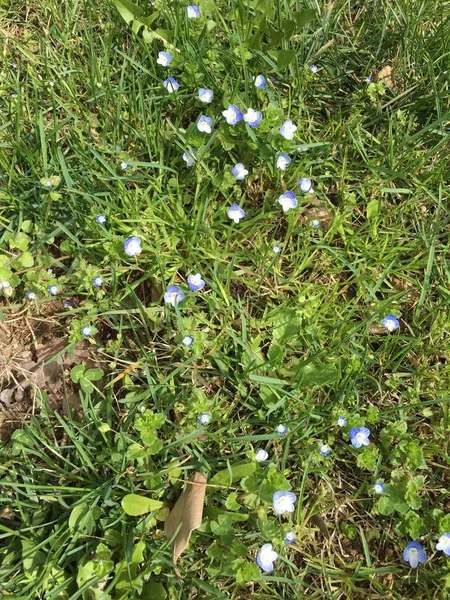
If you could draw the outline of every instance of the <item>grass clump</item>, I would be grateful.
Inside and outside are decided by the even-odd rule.
[[[448,91],[449,3],[440,1],[355,3],[201,2],[198,15],[177,2],[134,5],[127,1],[73,4],[48,1],[26,6],[14,1],[0,15],[3,43],[0,106],[2,385],[0,404],[4,430],[0,452],[0,591],[6,596],[53,599],[328,598],[448,598],[448,574],[444,534],[450,533],[448,509],[448,239]],[[185,482],[197,470],[208,475],[203,521],[175,567],[163,525]],[[275,491],[295,493],[294,511],[278,516],[272,502]],[[256,556],[266,543],[278,554],[270,572]],[[234,104],[245,118],[229,125],[222,113]],[[287,118],[298,127],[291,138],[279,132]],[[424,548],[428,561],[417,566],[410,551]],[[233,203],[244,211],[234,221],[228,214]],[[283,171],[277,159],[281,152],[292,158]],[[390,314],[391,332],[382,322]]]

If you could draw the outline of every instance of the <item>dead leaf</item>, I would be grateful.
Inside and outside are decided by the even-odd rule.
[[[379,81],[391,88],[393,87],[393,82],[391,77],[392,71],[392,67],[388,65],[384,66],[379,72],[377,77],[378,81]]]
[[[164,529],[166,537],[170,539],[174,536],[178,528],[180,528],[173,542],[172,555],[173,564],[176,564],[178,558],[187,546],[192,532],[201,525],[202,519],[207,477],[205,473],[195,472],[189,477],[185,491],[181,494],[166,520]]]

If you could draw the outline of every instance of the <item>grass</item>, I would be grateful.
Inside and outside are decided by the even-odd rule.
[[[442,0],[350,2],[202,2],[202,19],[189,21],[180,2],[143,4],[145,16],[156,10],[147,41],[133,33],[112,2],[20,2],[0,8],[2,40],[0,103],[1,258],[11,283],[1,302],[4,326],[14,332],[3,345],[17,352],[65,338],[70,353],[77,346],[92,349],[86,367],[102,370],[90,385],[63,371],[63,404],[75,403],[75,410],[53,410],[47,389],[34,391],[26,418],[0,448],[0,591],[7,597],[58,599],[327,598],[449,598],[448,560],[434,549],[440,534],[450,531],[449,509],[448,384],[449,223],[448,198],[450,3]],[[207,492],[203,523],[174,568],[163,522],[189,474],[197,470],[225,479]],[[230,102],[264,111],[260,128],[226,125],[220,113]],[[128,517],[120,503],[130,492],[165,502],[164,510]],[[291,488],[298,496],[293,516],[276,519],[271,506],[272,491]],[[411,571],[401,555],[410,539],[420,539],[430,561]],[[262,574],[255,564],[257,549],[270,541],[279,555],[273,574]],[[357,451],[349,445],[349,427],[365,425],[371,429],[371,447]],[[175,308],[163,303],[163,292],[174,282],[186,292],[186,300]],[[295,189],[300,208],[284,214],[275,199],[286,189]],[[125,256],[122,242],[132,234],[142,238],[143,252],[137,259]],[[17,330],[19,318],[29,325],[51,318],[60,324],[50,332]],[[288,116],[299,126],[293,143],[282,139],[277,130]],[[185,279],[199,271],[207,282],[204,292],[189,294]],[[194,124],[201,113],[215,117],[212,135],[198,134]],[[235,183],[228,170],[239,161],[251,171],[244,183]],[[247,213],[237,226],[229,220],[225,211],[237,201]],[[400,318],[401,327],[389,335],[380,323],[389,312]],[[284,173],[274,168],[277,152],[286,151],[293,159]],[[301,196],[296,179],[310,176],[316,194]],[[161,83],[170,73],[181,84],[178,93],[169,96]],[[157,51],[173,51],[174,61],[167,70],[156,64]],[[212,105],[202,105],[195,94],[199,86],[214,90]],[[180,156],[192,147],[198,148],[197,164],[188,169]],[[251,76],[264,72],[271,85],[256,91]],[[270,460],[257,466],[253,453],[263,446]],[[79,332],[84,324],[95,328],[89,345]],[[211,412],[211,423],[203,428],[197,423],[200,412]],[[99,273],[106,281],[102,289],[94,290],[90,280]],[[391,80],[377,81],[378,72],[392,66]],[[387,492],[376,498],[372,488],[381,479]],[[286,547],[284,534],[294,529],[297,542]],[[50,177],[62,178],[50,191],[41,183]],[[190,350],[180,343],[186,333],[196,338]],[[61,288],[56,300],[45,291],[51,283]],[[147,409],[166,418],[156,428]],[[284,438],[274,432],[280,422],[290,427]],[[23,300],[28,289],[37,290],[37,302]],[[326,441],[333,452],[322,458],[318,448]],[[95,223],[99,212],[108,215],[105,227]],[[340,430],[335,421],[345,415],[349,425]],[[142,440],[150,430],[161,443]],[[76,306],[64,308],[61,299],[71,299]],[[317,76],[307,67],[318,64]]]

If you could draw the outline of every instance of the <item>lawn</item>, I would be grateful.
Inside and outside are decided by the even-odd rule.
[[[327,599],[450,599],[450,516],[449,395],[450,378],[449,149],[450,2],[446,0],[284,0],[201,0],[197,8],[177,1],[75,0],[10,1],[0,7],[0,592],[5,598],[59,600]]]

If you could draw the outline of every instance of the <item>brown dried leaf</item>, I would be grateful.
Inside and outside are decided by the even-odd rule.
[[[386,66],[382,68],[378,74],[377,79],[389,87],[393,87],[393,82],[391,77],[392,71],[392,67],[388,65],[386,65]]]
[[[205,473],[195,472],[189,477],[185,491],[181,494],[166,520],[164,529],[166,537],[170,539],[174,536],[178,528],[180,528],[173,542],[172,557],[173,563],[176,564],[178,558],[187,546],[192,532],[201,525],[202,519],[207,477]]]

